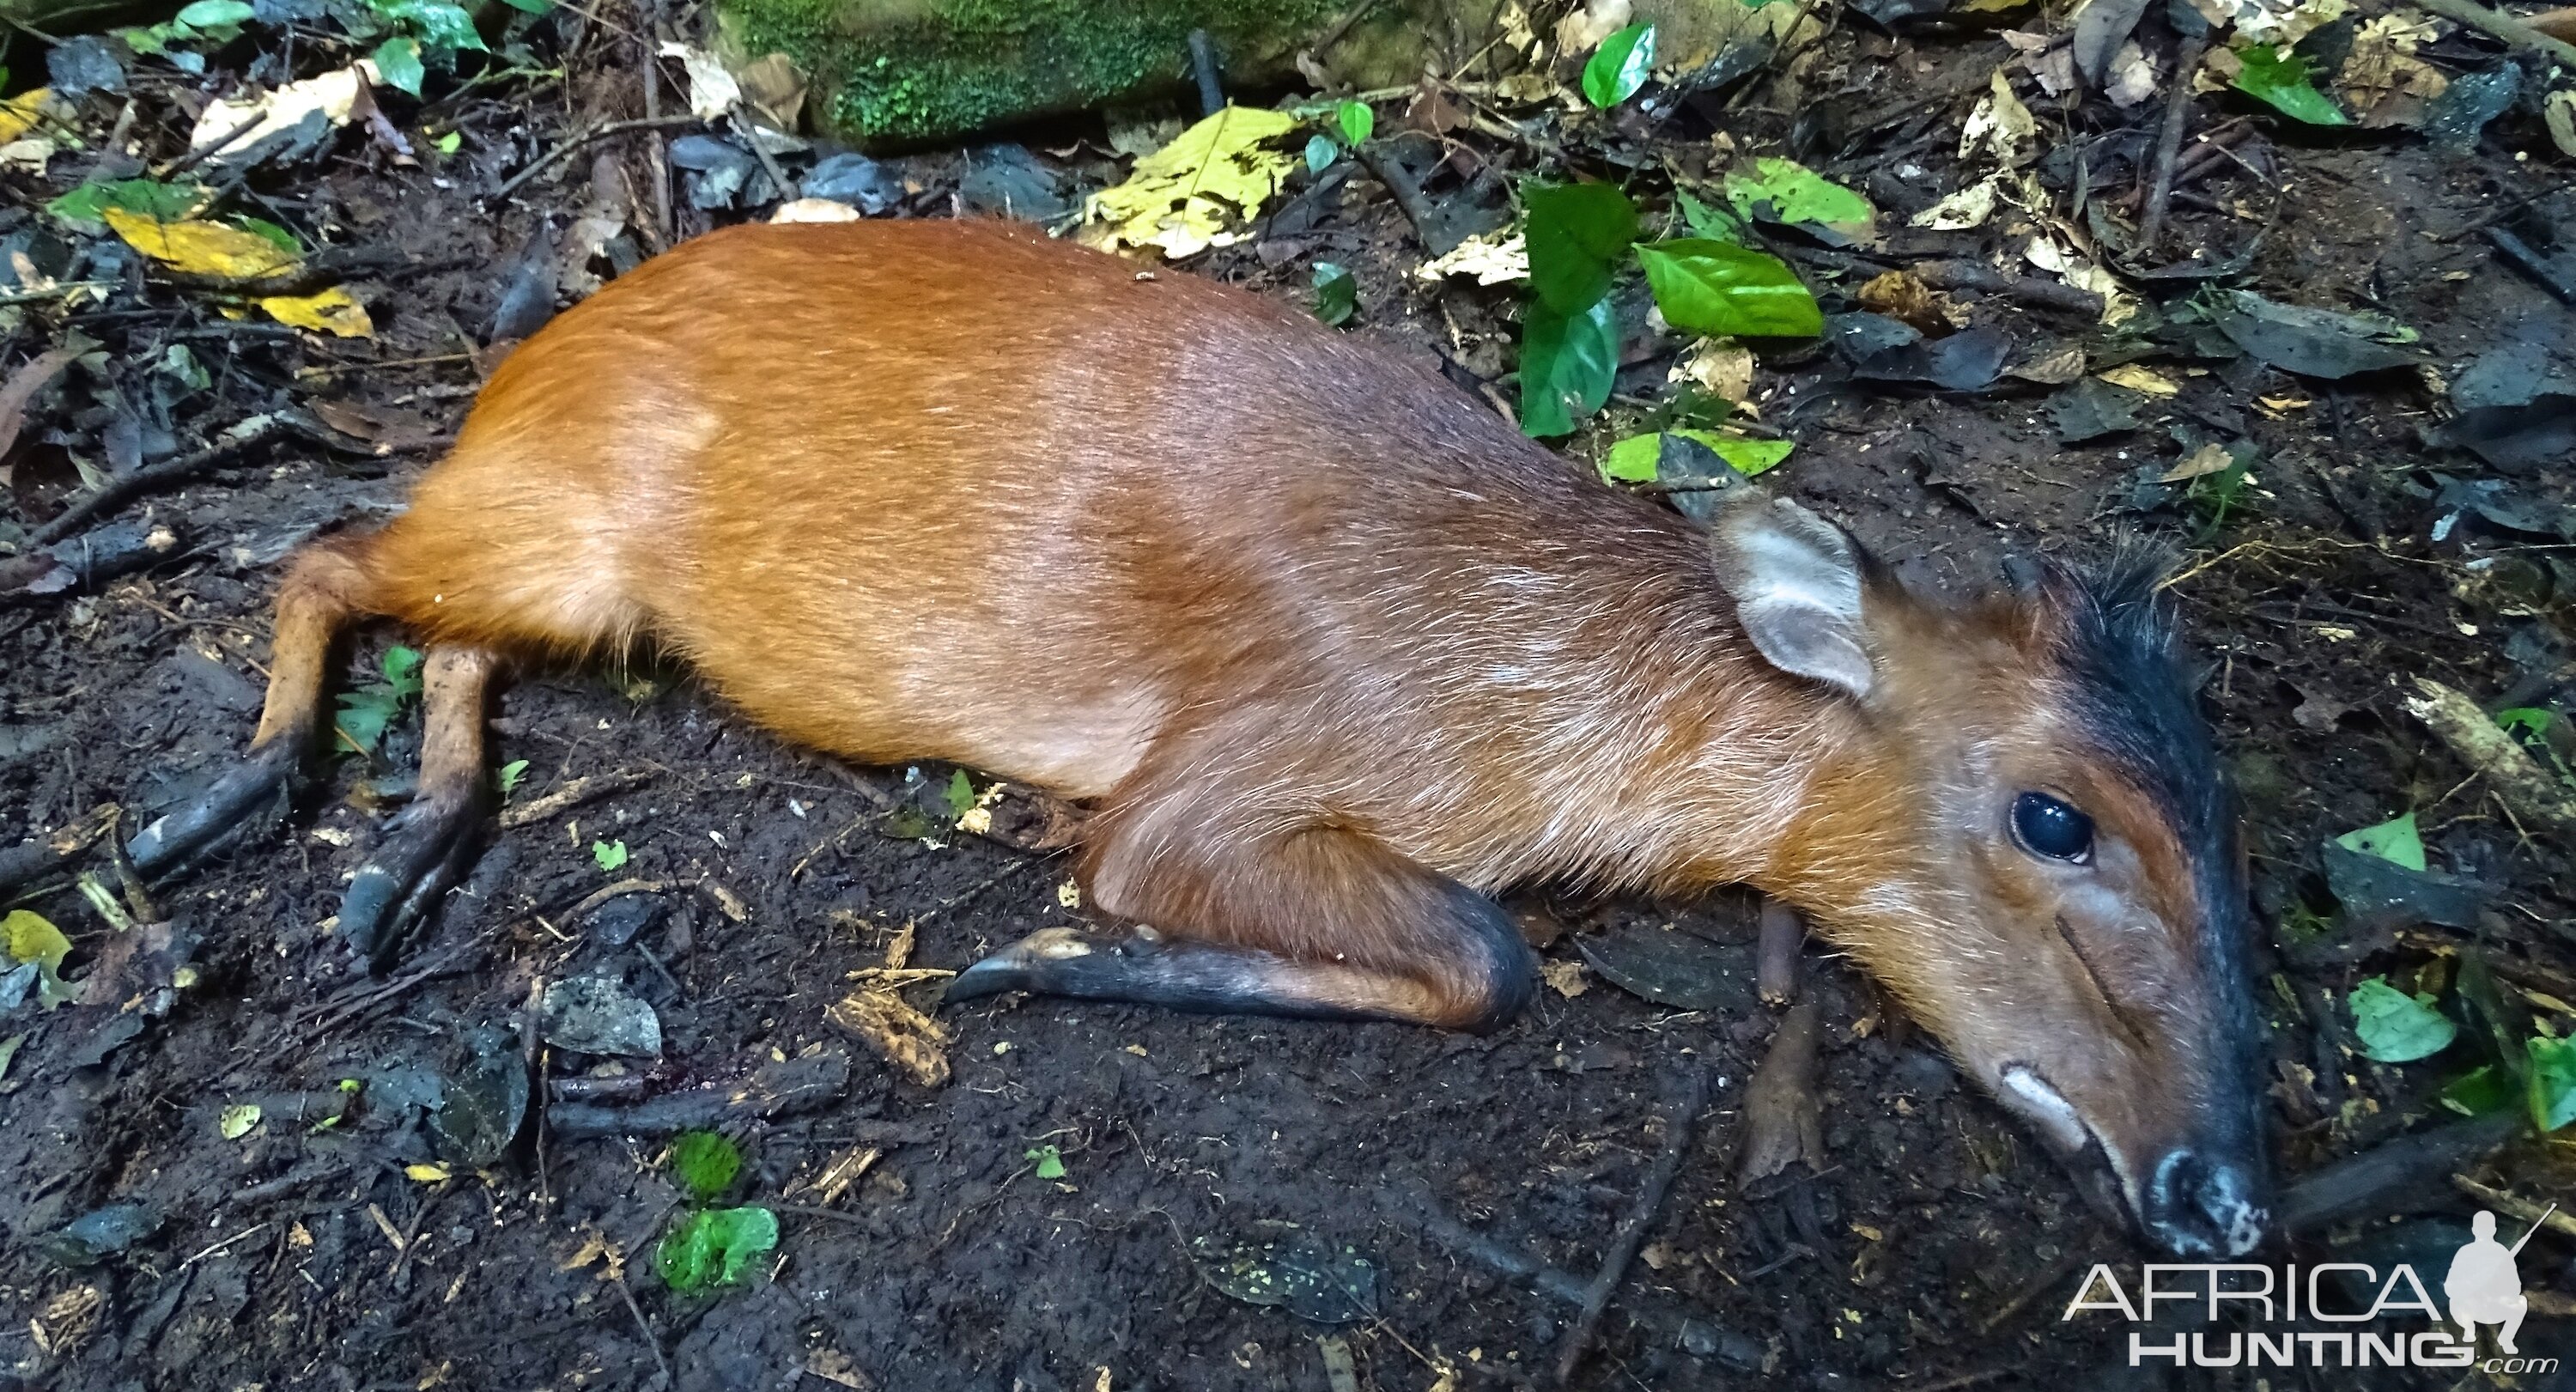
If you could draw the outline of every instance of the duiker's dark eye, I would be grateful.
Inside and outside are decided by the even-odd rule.
[[[2023,792],[2016,797],[2011,814],[2015,833],[2027,850],[2041,856],[2079,863],[2089,859],[2094,844],[2094,826],[2091,818],[2071,805],[2043,793]]]

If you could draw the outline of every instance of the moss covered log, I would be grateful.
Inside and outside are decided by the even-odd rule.
[[[718,0],[723,39],[730,51],[748,58],[783,51],[812,82],[812,118],[824,131],[877,148],[943,141],[1017,121],[1182,93],[1189,83],[1187,37],[1192,29],[1207,28],[1221,53],[1230,87],[1294,82],[1291,56],[1346,14],[1353,0]],[[1423,23],[1422,11],[1438,11],[1445,22],[1455,4],[1385,0],[1337,40],[1326,61],[1337,75],[1355,81],[1402,81],[1419,70],[1451,23]]]

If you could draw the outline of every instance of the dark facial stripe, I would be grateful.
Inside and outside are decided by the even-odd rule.
[[[2178,649],[2175,615],[2157,588],[2165,569],[2160,555],[2132,547],[2097,572],[2054,574],[2045,592],[2062,621],[2057,651],[2082,736],[2164,814],[2189,861],[2200,922],[2194,926],[2204,978],[2219,998],[2208,1003],[2218,1037],[2201,1042],[2218,1056],[2210,1060],[2239,1080],[2253,1077],[2258,1037],[2246,952],[2248,896],[2233,842],[2238,813]],[[2210,1118],[2230,1126],[2253,1126],[2247,1099],[2212,1099],[2233,1116]]]

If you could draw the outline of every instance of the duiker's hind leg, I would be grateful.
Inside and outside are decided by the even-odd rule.
[[[364,558],[370,538],[344,538],[316,543],[300,552],[278,592],[270,678],[261,720],[249,751],[235,767],[192,799],[146,826],[129,843],[127,853],[139,872],[157,874],[174,869],[268,803],[283,801],[303,767],[320,722],[332,644],[338,632],[354,619],[377,612],[374,577]]]
[[[382,967],[404,934],[472,862],[484,804],[484,716],[489,683],[498,661],[487,649],[452,645],[431,647],[424,664],[424,738],[417,794],[354,877],[338,917],[341,937],[374,968]]]
[[[1325,826],[1238,839],[1180,827],[1172,816],[1145,827],[1112,820],[1089,851],[1087,885],[1095,908],[1154,928],[1112,945],[1062,928],[1039,932],[967,969],[951,982],[946,998],[957,1001],[1009,990],[1160,1005],[1205,1012],[1394,1020],[1476,1030],[1494,1028],[1522,1008],[1532,987],[1532,960],[1512,921],[1492,901],[1405,858],[1360,833]]]

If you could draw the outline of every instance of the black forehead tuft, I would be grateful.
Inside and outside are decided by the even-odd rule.
[[[2213,1135],[2233,1135],[2249,1147],[2259,1144],[2259,1102],[2250,1089],[2216,1080],[2258,1077],[2261,1027],[2254,1011],[2250,964],[2250,904],[2235,841],[2237,810],[2218,763],[2211,731],[2197,708],[2195,679],[2180,651],[2177,616],[2162,587],[2169,560],[2159,551],[2131,544],[2098,569],[2058,572],[2044,590],[2058,612],[2057,654],[2078,725],[2089,742],[2166,814],[2191,865],[2194,895],[2202,916],[2196,949],[2210,990],[2215,1035],[2202,1042],[2212,1085],[2199,1100]]]
[[[2049,588],[2061,621],[2056,650],[2079,724],[2093,743],[2167,812],[2205,879],[2216,865],[2222,881],[2234,880],[2230,834],[2234,814],[2207,725],[2197,708],[2194,679],[2180,652],[2177,616],[2161,589],[2169,558],[2154,548],[2128,544],[2100,568],[2061,572]]]

